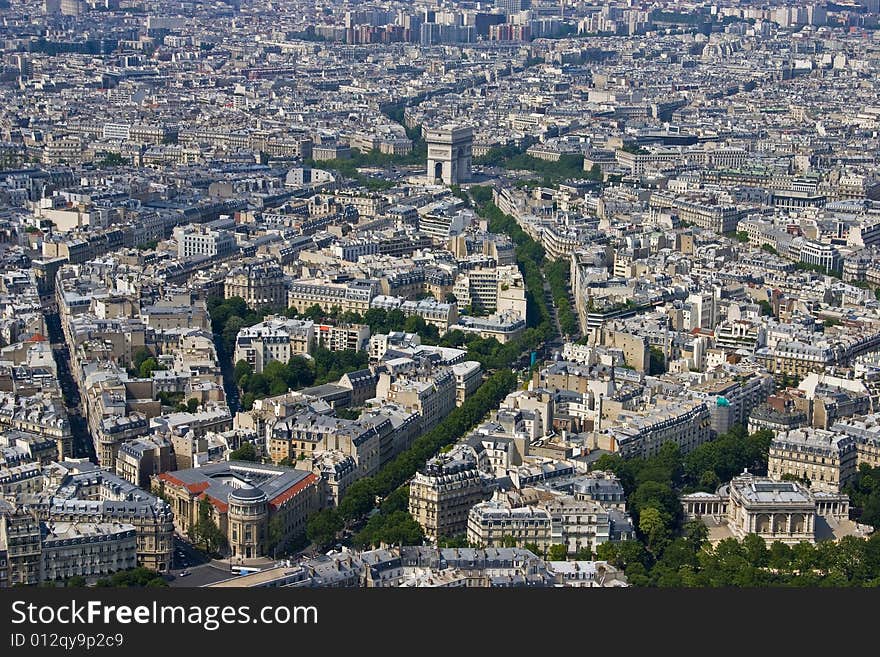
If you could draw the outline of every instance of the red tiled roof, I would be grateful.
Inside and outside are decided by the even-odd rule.
[[[29,341],[32,342],[45,342],[48,340],[43,335],[39,333],[35,333],[30,339]]]
[[[303,490],[317,481],[318,477],[314,473],[310,473],[295,485],[285,491],[269,501],[269,504],[276,509],[282,505],[285,502],[292,498]]]
[[[167,482],[177,486],[185,487],[185,483],[176,477],[171,474],[167,472],[163,472],[158,475],[159,479]]]
[[[204,482],[200,482],[184,485],[188,490],[193,493],[202,493],[210,486],[210,482]]]
[[[190,492],[196,494],[204,492],[209,486],[209,482],[199,482],[188,484],[178,478],[167,472],[163,472],[158,475],[159,479],[160,479],[176,486],[185,488]]]

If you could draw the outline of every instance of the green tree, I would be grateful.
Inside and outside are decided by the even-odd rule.
[[[580,561],[589,561],[593,560],[594,556],[592,552],[589,547],[581,547],[576,551],[574,556],[575,560]]]
[[[599,560],[607,561],[618,568],[627,568],[633,564],[639,564],[644,567],[650,562],[650,556],[639,541],[631,540],[617,542],[606,542],[597,546],[597,556]]]
[[[236,339],[239,332],[245,325],[244,319],[238,315],[233,315],[228,318],[221,332],[222,344],[226,354],[233,354]]]
[[[745,536],[743,540],[743,547],[747,560],[753,565],[757,567],[765,567],[769,562],[770,554],[762,537],[754,533],[750,533]]]
[[[151,353],[148,349],[144,348],[140,348],[133,354],[132,364],[135,369],[139,371],[144,362],[148,359],[152,357]]]
[[[549,560],[554,561],[562,561],[566,560],[567,556],[567,547],[563,544],[551,544],[548,550],[548,554]]]
[[[200,404],[199,400],[196,398],[190,398],[187,402],[186,406],[189,413],[194,413],[197,411]]]
[[[321,549],[334,542],[338,534],[344,527],[344,523],[342,518],[336,509],[332,508],[326,508],[312,514],[308,519],[306,525],[306,534],[309,540],[313,542]]]
[[[72,588],[81,588],[86,586],[86,579],[80,575],[76,575],[69,578],[65,581],[65,587]]]
[[[226,544],[226,538],[214,520],[212,506],[211,502],[205,496],[199,501],[198,516],[198,520],[193,532],[194,539],[203,546],[204,550],[210,554],[214,554]]]
[[[156,572],[143,567],[137,567],[132,569],[116,572],[109,578],[104,578],[97,580],[95,587],[126,587],[167,586],[167,584],[160,574]]]
[[[682,534],[684,538],[691,547],[694,552],[698,551],[707,540],[709,534],[708,527],[699,519],[690,521],[684,525]]]
[[[256,448],[252,442],[244,442],[239,448],[231,452],[229,458],[233,461],[246,461],[255,462],[258,460]]]
[[[539,557],[543,555],[543,552],[536,543],[527,542],[523,546],[524,549],[534,554]]]
[[[144,379],[151,378],[154,371],[166,370],[165,366],[161,365],[155,358],[151,356],[142,362],[139,368],[139,376]]]
[[[663,374],[667,371],[666,358],[662,350],[655,346],[651,346],[649,349],[650,354],[649,365],[649,375],[658,375]]]
[[[640,510],[639,525],[639,529],[646,538],[649,550],[656,555],[661,553],[666,546],[669,540],[669,529],[659,510],[653,507],[647,507]]]
[[[242,378],[251,376],[254,372],[253,368],[246,360],[239,360],[235,365],[233,374],[233,378],[236,384],[241,385]]]

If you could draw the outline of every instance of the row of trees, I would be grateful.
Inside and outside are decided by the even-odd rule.
[[[569,287],[570,269],[567,260],[557,260],[547,264],[544,268],[544,272],[551,290],[553,301],[556,307],[560,328],[565,335],[576,335],[579,331],[579,324],[576,316],[572,309],[569,296]]]
[[[116,572],[108,578],[104,578],[97,580],[95,587],[111,587],[115,588],[126,587],[168,587],[167,583],[160,574],[152,570],[142,567],[138,567],[128,570]],[[69,586],[84,586],[86,581],[79,579]]]
[[[485,199],[487,195],[490,200],[481,200],[478,205],[478,212],[488,220],[489,231],[508,235],[514,243],[517,263],[523,276],[527,302],[527,326],[539,329],[541,339],[549,337],[552,331],[551,316],[544,297],[544,277],[542,271],[545,259],[545,253],[543,247],[535,241],[520,227],[515,218],[502,212],[491,199],[491,188],[477,188],[469,190],[475,198]]]
[[[155,571],[142,567],[137,567],[127,570],[119,571],[106,578],[100,578],[95,583],[95,587],[104,588],[151,587],[165,587],[169,585],[160,574]],[[82,575],[75,575],[63,581],[63,587],[68,588],[82,588],[87,586],[87,580]],[[58,582],[44,581],[40,586],[46,588],[53,588],[59,586]]]
[[[763,538],[752,533],[739,540],[732,538],[725,539],[712,546],[707,541],[707,530],[703,522],[695,521],[685,527],[684,535],[671,542],[656,561],[638,541],[602,544],[598,549],[599,558],[623,568],[631,585],[663,587],[735,587],[880,586],[880,534],[876,533],[869,538],[845,537],[838,542],[824,541],[814,545],[806,542],[791,546],[778,541],[767,544]]]
[[[376,507],[377,499],[387,496],[409,480],[424,463],[442,448],[455,442],[485,417],[488,412],[497,407],[503,398],[516,387],[517,376],[510,370],[500,370],[487,379],[476,392],[432,429],[418,437],[409,448],[400,454],[375,475],[358,480],[347,489],[340,503],[338,511],[343,521],[352,521],[362,517]]]
[[[353,148],[349,158],[317,162],[305,159],[304,164],[314,167],[335,170],[347,178],[368,189],[376,191],[387,189],[394,186],[395,182],[382,178],[375,177],[359,172],[360,168],[386,167],[397,166],[424,166],[427,155],[427,144],[422,138],[420,129],[407,129],[407,134],[413,141],[413,146],[410,153],[403,155],[396,155],[383,153],[376,149],[365,151]]]
[[[880,529],[880,467],[873,468],[864,463],[859,466],[859,470],[855,479],[847,485],[845,491],[850,497],[852,508],[859,512],[861,521],[876,528]]]
[[[393,545],[420,545],[424,539],[424,534],[420,525],[413,519],[408,510],[409,485],[402,485],[385,498],[377,513],[371,515],[365,526],[355,537],[353,542],[355,546],[365,549],[377,547],[382,544]]]

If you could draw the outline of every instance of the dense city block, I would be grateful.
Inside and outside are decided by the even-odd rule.
[[[880,584],[880,296],[880,7],[877,0],[834,2],[495,0],[268,1],[0,0],[0,586],[415,587],[863,586]]]

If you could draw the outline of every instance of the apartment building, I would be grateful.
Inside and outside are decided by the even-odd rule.
[[[46,472],[43,490],[21,500],[38,520],[47,523],[56,522],[99,524],[104,523],[132,525],[136,532],[136,565],[160,572],[167,572],[171,567],[173,523],[173,510],[166,502],[113,473],[82,460],[55,463]]]
[[[285,307],[287,303],[287,286],[282,268],[272,259],[253,259],[232,268],[225,277],[223,283],[223,290],[224,298],[240,297],[244,299],[249,308],[279,307]]]
[[[511,507],[501,501],[492,500],[475,504],[468,513],[466,535],[468,543],[480,547],[507,547],[505,541],[511,541],[518,547],[523,547],[527,544],[536,545],[540,553],[546,552],[552,544],[552,515],[545,509],[534,506]]]
[[[596,443],[599,448],[619,453],[625,458],[639,457],[644,458],[655,455],[666,442],[672,442],[679,446],[683,454],[711,439],[711,417],[704,402],[660,403],[644,413],[625,412],[618,415],[617,421],[611,426],[603,429],[596,434]]]
[[[207,256],[216,261],[223,260],[235,254],[238,250],[234,235],[230,231],[219,229],[212,229],[204,225],[190,225],[175,228],[174,235],[177,242],[178,258],[185,258],[197,255]]]
[[[787,475],[803,480],[810,480],[810,489],[838,492],[856,475],[858,462],[857,441],[853,435],[806,427],[778,433],[772,440],[769,452],[768,475],[777,482]]]
[[[447,453],[436,456],[427,462],[424,468],[417,472],[410,483],[409,512],[420,525],[430,540],[436,540],[440,537],[453,537],[461,535],[467,531],[469,510],[485,498],[484,483],[477,467],[477,461],[470,447],[460,446]]]
[[[352,457],[357,465],[357,477],[371,476],[378,470],[380,462],[380,432],[371,424],[363,424],[359,422],[311,412],[301,412],[277,421],[271,429],[268,440],[269,454],[273,462],[277,463],[285,459],[311,458],[323,452],[333,450]]]
[[[316,345],[333,351],[351,350],[362,351],[368,348],[370,337],[370,326],[362,324],[343,324],[337,325],[315,324],[314,328]]]
[[[455,378],[456,390],[456,406],[461,406],[467,398],[471,396],[479,387],[482,382],[482,368],[479,362],[475,361],[467,361],[455,364],[451,368]]]
[[[233,362],[245,361],[250,364],[255,373],[261,373],[267,364],[276,361],[286,364],[293,357],[311,354],[316,341],[315,323],[310,320],[289,319],[282,316],[267,315],[262,322],[241,329],[236,337]]]
[[[363,315],[371,307],[370,302],[378,294],[379,282],[374,280],[356,280],[344,282],[334,282],[329,280],[311,279],[300,279],[292,282],[287,293],[287,300],[288,306],[295,309],[300,313],[304,313],[310,306],[317,305],[328,311],[334,307],[338,307],[341,312],[351,312]]]

